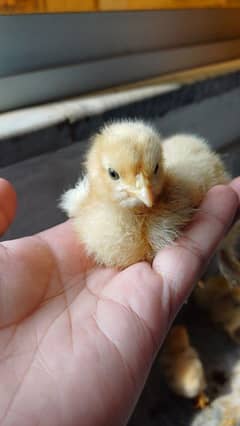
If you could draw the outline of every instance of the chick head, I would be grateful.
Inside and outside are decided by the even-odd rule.
[[[124,207],[131,208],[142,206],[152,207],[158,195],[160,194],[164,179],[161,140],[160,135],[150,126],[141,121],[121,121],[107,125],[94,137],[92,146],[88,154],[86,164],[89,180],[97,189],[99,195],[104,196]]]

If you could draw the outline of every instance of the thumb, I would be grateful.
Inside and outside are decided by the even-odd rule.
[[[15,217],[17,204],[17,198],[16,193],[13,187],[7,180],[0,178],[0,236],[5,232],[6,232]]]

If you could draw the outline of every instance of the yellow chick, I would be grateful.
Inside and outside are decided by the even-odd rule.
[[[206,387],[206,380],[203,365],[196,350],[191,346],[186,328],[183,326],[173,326],[164,344],[162,353],[160,355],[160,362],[162,366],[165,377],[170,388],[178,395],[189,398],[194,398],[202,394]]]
[[[88,254],[94,257],[97,263],[113,267],[124,268],[136,262],[144,260],[151,262],[157,251],[177,238],[183,228],[191,219],[194,211],[199,205],[208,190],[216,184],[223,184],[229,181],[229,177],[219,156],[212,152],[204,139],[191,135],[177,135],[164,140],[152,126],[140,121],[125,120],[107,125],[93,138],[85,161],[86,175],[79,180],[74,188],[69,190],[62,196],[61,207],[73,221],[79,239],[85,244]]]
[[[221,325],[232,340],[239,344],[240,342],[240,287],[235,287],[231,288],[225,278],[219,275],[208,278],[204,287],[197,287],[194,291],[194,296],[195,300],[200,307],[208,311],[213,322]]]

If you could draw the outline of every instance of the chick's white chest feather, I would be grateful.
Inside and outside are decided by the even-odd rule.
[[[97,262],[103,264],[110,266],[120,266],[124,267],[141,260],[146,256],[146,244],[143,237],[143,221],[137,217],[127,209],[120,208],[110,203],[96,201],[91,203],[87,203],[83,205],[74,221],[75,228],[80,238],[85,244],[89,254],[94,256]]]
[[[65,192],[63,195],[60,203],[60,207],[67,213],[68,217],[75,217],[78,213],[80,207],[84,200],[86,199],[89,192],[89,184],[87,176],[84,176],[83,178],[78,181],[74,188],[71,189]]]

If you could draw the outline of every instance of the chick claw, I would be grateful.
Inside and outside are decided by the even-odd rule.
[[[202,410],[209,406],[210,401],[207,395],[203,392],[197,396],[195,403],[195,408],[201,410]]]

